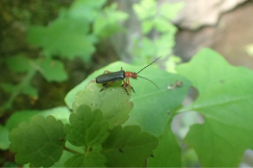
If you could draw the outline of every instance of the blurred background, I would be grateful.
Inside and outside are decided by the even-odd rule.
[[[180,63],[189,61],[199,50],[205,47],[211,48],[223,55],[228,62],[233,65],[253,68],[253,0],[214,0],[210,1],[198,0],[109,0],[56,0],[52,1],[36,0],[18,0],[14,1],[6,0],[0,0],[0,132],[0,167],[17,166],[14,161],[14,154],[8,150],[9,143],[8,138],[9,131],[13,128],[9,121],[13,114],[25,111],[31,113],[38,112],[56,107],[65,106],[64,98],[67,93],[94,71],[118,60],[133,64],[146,65],[159,56],[163,56],[158,67],[175,74],[175,66]],[[180,142],[185,135],[190,124],[200,120],[196,114],[175,117],[174,130]],[[191,149],[182,145],[184,166],[200,166],[195,152]],[[253,166],[252,160],[253,156],[252,151],[248,151],[242,159],[241,166],[249,165]],[[191,102],[191,96],[186,101]],[[193,91],[192,97],[196,96]]]

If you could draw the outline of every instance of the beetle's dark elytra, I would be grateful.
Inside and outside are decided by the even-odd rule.
[[[125,72],[124,70],[120,70],[122,71],[108,73],[104,74],[101,75],[96,78],[96,83],[105,83],[113,81],[117,81],[122,80],[125,78]]]

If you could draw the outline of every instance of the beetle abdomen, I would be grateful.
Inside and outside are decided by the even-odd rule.
[[[96,78],[96,83],[105,83],[114,81],[123,80],[125,77],[125,72],[124,70],[120,70],[122,71],[108,73],[101,75]]]

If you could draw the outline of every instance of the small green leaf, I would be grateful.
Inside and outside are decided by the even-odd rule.
[[[68,159],[65,163],[65,166],[68,167],[105,167],[104,162],[105,164],[106,160],[105,156],[101,154],[102,153],[96,151],[92,151],[84,155],[85,154],[77,154]]]
[[[117,86],[117,84],[107,88],[101,92],[100,91],[102,87],[102,85],[101,84],[97,84],[95,81],[91,81],[84,90],[81,91],[77,93],[75,100],[73,104],[73,109],[76,110],[80,105],[85,104],[91,107],[93,111],[94,110],[97,109],[101,109],[104,117],[110,125],[110,128],[124,123],[129,117],[128,113],[130,112],[133,106],[133,104],[129,101],[130,97],[126,92],[121,86],[122,85]],[[127,91],[131,94],[130,90]]]
[[[14,93],[18,91],[18,89],[17,85],[15,85],[7,83],[0,83],[0,87],[5,91],[9,93]]]
[[[97,16],[98,12],[99,9],[100,11],[102,7],[106,2],[106,0],[95,0],[97,1],[91,0],[77,0],[75,1],[74,1],[69,10],[69,16],[72,18],[83,18],[90,21],[93,21],[96,16]]]
[[[90,107],[86,105],[82,105],[77,108],[76,112],[71,114],[69,119],[70,123],[65,126],[65,128],[67,135],[67,140],[71,143],[76,146],[93,146],[101,144],[107,137],[109,133],[108,130],[109,130],[109,126],[107,122],[104,119],[102,112],[99,110],[94,110],[92,113]]]
[[[23,93],[30,96],[35,97],[39,96],[38,95],[38,93],[37,89],[30,85],[32,84],[28,83],[22,88],[22,93]]]
[[[145,34],[149,33],[152,29],[154,25],[154,22],[149,20],[144,20],[141,24],[142,28],[142,32]]]
[[[147,167],[181,167],[181,150],[179,145],[177,141],[175,136],[170,127],[170,122],[169,122],[162,136],[159,137],[159,144],[158,146],[153,153],[154,157],[149,158],[147,163]]]
[[[139,4],[135,4],[133,5],[133,9],[135,12],[138,18],[141,20],[147,19],[151,17],[155,16],[156,12],[157,12],[156,9],[156,2],[153,0],[142,0]]]
[[[42,47],[45,54],[52,56],[57,54],[65,58],[72,59],[76,57],[85,57],[87,62],[91,55],[95,50],[94,44],[95,40],[94,36],[87,34],[89,30],[89,24],[87,20],[81,19],[71,19],[61,18],[63,19],[58,19],[54,21],[47,27],[32,26],[28,31],[28,42],[38,47]]]
[[[5,60],[4,60],[7,65],[12,71],[19,72],[24,72],[28,71],[31,67],[30,62],[33,62],[30,59],[21,54],[20,55],[12,56],[7,57]]]
[[[171,37],[173,34],[174,36],[175,30],[176,29],[174,25],[167,20],[166,20],[163,18],[157,18],[154,20],[154,24],[157,31],[161,33],[169,33]]]
[[[104,9],[104,13],[103,13],[96,17],[94,24],[94,34],[101,37],[107,37],[112,35],[122,30],[123,30],[123,28],[119,23],[127,19],[128,17],[129,16],[125,13],[120,11],[115,10],[117,9],[113,7],[114,5],[114,4],[109,7],[107,7]]]
[[[48,57],[45,58],[37,61],[38,66],[37,69],[47,81],[60,81],[58,82],[65,81],[67,78],[67,74],[64,68],[64,66],[62,62],[55,60],[52,59]]]
[[[193,57],[190,63],[183,64],[177,67],[178,72],[186,76],[191,79],[193,84],[199,91],[199,95],[197,99],[189,108],[202,114],[205,118],[204,124],[196,124],[190,127],[188,134],[186,135],[185,142],[193,147],[195,150],[202,166],[207,167],[213,167],[217,166],[222,167],[235,167],[239,166],[243,153],[247,149],[253,149],[253,145],[252,141],[253,137],[253,110],[252,112],[253,106],[253,72],[247,68],[241,67],[235,67],[228,64],[222,56],[210,49],[203,49]]]
[[[13,129],[10,134],[9,138],[11,142],[10,146],[10,150],[15,153],[15,160],[20,164],[24,164],[29,163],[34,166],[39,167],[44,166],[42,167],[47,167],[51,166],[60,159],[61,155],[62,155],[63,149],[65,142],[65,135],[63,127],[63,123],[60,121],[56,121],[55,117],[49,116],[46,119],[39,115],[37,115],[32,117],[28,123],[24,122],[20,124],[18,128]]]
[[[117,126],[111,131],[109,136],[106,141],[102,144],[103,149],[102,153],[106,156],[107,159],[106,166],[111,167],[135,167],[144,166],[145,164],[145,159],[146,159],[152,155],[154,149],[157,147],[158,143],[158,139],[150,134],[145,132],[141,132],[141,128],[138,126],[127,126],[123,128],[121,126]]]
[[[9,132],[7,128],[1,125],[0,126],[0,148],[1,150],[5,150],[9,148],[9,146],[10,142],[8,138],[9,134]]]

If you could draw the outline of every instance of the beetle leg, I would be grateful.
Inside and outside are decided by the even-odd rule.
[[[109,84],[110,85],[114,83],[114,81],[107,83],[103,83],[103,87],[101,88],[100,92],[104,90],[107,86]]]
[[[128,82],[128,84],[134,93],[135,93],[134,88],[130,85],[130,81],[129,78],[127,78]]]
[[[127,94],[128,96],[129,94],[127,88],[125,88],[129,85],[125,82],[124,78],[122,81],[124,82],[122,85],[122,86],[125,90]]]
[[[103,74],[110,73],[112,73],[110,71],[106,70],[105,70]]]

